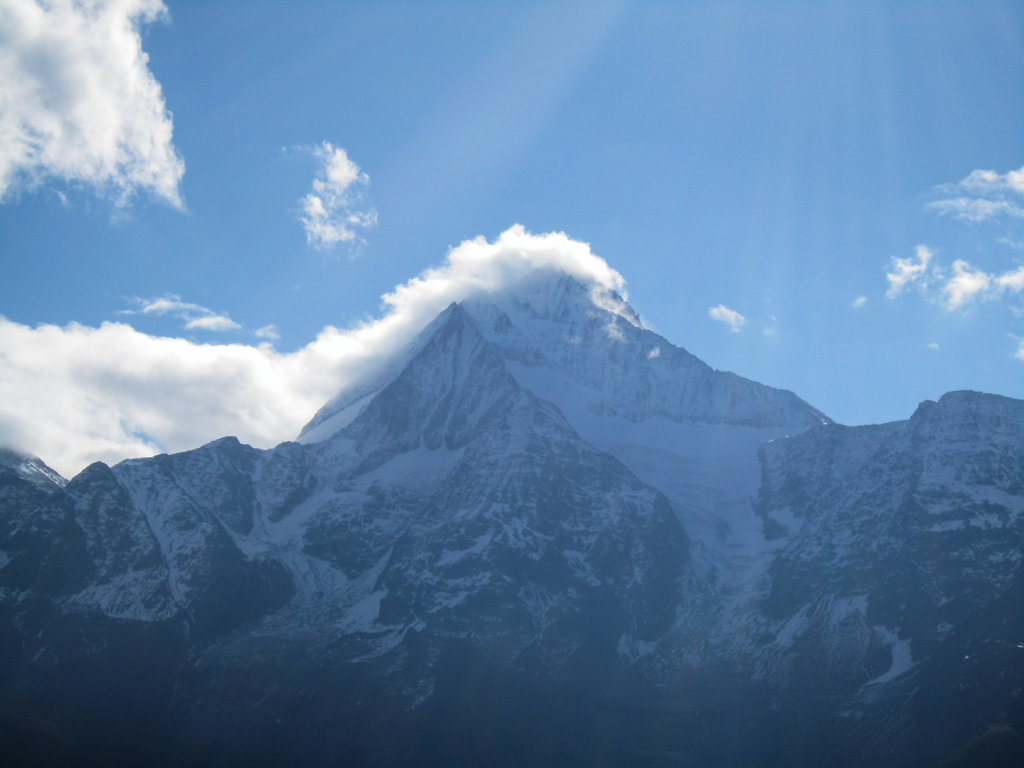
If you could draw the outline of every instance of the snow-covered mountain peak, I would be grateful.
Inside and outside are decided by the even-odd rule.
[[[461,305],[452,304],[431,324],[429,336],[397,378],[375,395],[341,434],[356,441],[364,453],[371,450],[405,452],[419,447],[459,449],[468,441],[495,406],[509,396],[516,386],[501,360],[495,354]]]
[[[365,374],[351,381],[318,411],[300,433],[299,442],[310,443],[324,440],[349,424],[376,394],[397,378],[405,367],[460,313],[469,309],[474,323],[491,325],[488,341],[494,341],[494,333],[513,326],[542,340],[541,346],[555,346],[574,339],[564,330],[575,327],[579,319],[590,320],[601,315],[606,326],[610,321],[640,327],[639,317],[616,290],[598,279],[573,274],[548,264],[527,271],[519,270],[498,287],[484,282],[466,289],[464,299],[451,303],[424,327],[416,336],[401,344],[375,365],[367,366]]]
[[[571,322],[577,318],[588,316],[599,310],[617,315],[636,327],[643,327],[638,315],[618,291],[600,282],[586,279],[552,268],[535,269],[512,286],[501,290],[476,293],[465,298],[462,303],[471,306],[494,305],[506,313],[557,322]]]
[[[45,491],[57,490],[67,485],[67,480],[37,457],[9,449],[0,448],[0,466],[4,466],[14,471],[18,476]]]
[[[350,424],[370,402],[374,397],[399,377],[402,372],[433,339],[444,334],[450,334],[462,321],[462,310],[457,303],[453,302],[439,314],[416,336],[402,345],[387,358],[368,368],[363,376],[350,382],[323,406],[303,428],[298,438],[299,443],[314,443],[327,439]]]
[[[575,412],[618,417],[637,423],[656,418],[684,424],[784,428],[791,433],[829,420],[794,394],[755,383],[731,373],[715,371],[691,354],[642,326],[638,315],[615,289],[598,280],[588,280],[548,265],[517,276],[509,288],[480,290],[444,310],[420,334],[377,369],[377,374],[349,386],[327,404],[304,429],[299,442],[319,442],[346,426],[461,314],[473,323],[485,342],[506,364],[519,385],[560,408],[577,430],[588,431]]]
[[[542,284],[540,297],[522,296],[496,301],[468,301],[464,305],[486,338],[508,363],[519,384],[568,412],[582,406],[592,414],[614,415],[636,422],[661,417],[679,423],[771,427],[786,426],[796,431],[829,419],[791,393],[774,389],[726,372],[715,371],[702,361],[642,325],[633,309],[614,292],[589,289],[570,277]]]

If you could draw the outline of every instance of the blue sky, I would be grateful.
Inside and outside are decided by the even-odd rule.
[[[331,345],[347,343],[344,331],[388,314],[380,296],[446,259],[449,249],[480,235],[492,243],[516,223],[533,233],[560,232],[586,244],[625,278],[631,302],[651,328],[715,366],[795,392],[838,421],[854,425],[907,418],[920,401],[965,388],[1024,397],[1024,7],[1017,3],[398,3],[203,3],[145,0],[38,6],[30,0],[0,0],[0,402],[0,440],[37,453],[68,474],[91,460],[187,448],[230,430],[258,445],[290,438],[332,386]]]

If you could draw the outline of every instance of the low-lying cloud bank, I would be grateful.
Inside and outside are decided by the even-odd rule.
[[[0,317],[0,444],[38,455],[68,477],[95,460],[113,463],[125,458],[186,450],[229,434],[260,448],[296,438],[301,428],[330,397],[407,342],[451,302],[515,287],[541,270],[561,270],[605,291],[623,291],[625,280],[585,244],[560,233],[533,235],[516,225],[491,242],[481,237],[453,247],[442,266],[427,270],[384,296],[382,317],[349,330],[326,326],[310,344],[285,354],[268,344],[201,344],[186,339],[151,336],[120,322],[107,322],[96,328],[77,324],[28,326]]]

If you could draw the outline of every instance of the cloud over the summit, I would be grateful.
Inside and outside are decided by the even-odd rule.
[[[166,107],[160,85],[149,70],[138,28],[165,16],[166,10],[161,0],[89,0],[40,3],[33,0],[0,0],[0,201],[21,189],[34,189],[51,178],[94,187],[102,194],[111,193],[117,203],[123,205],[142,190],[179,209],[182,205],[179,185],[185,167],[172,142],[172,119]]]
[[[373,372],[389,354],[402,347],[451,302],[511,289],[545,271],[563,271],[592,286],[612,310],[617,307],[614,292],[623,293],[624,279],[585,244],[560,233],[534,235],[515,225],[492,242],[480,237],[453,248],[442,265],[428,269],[384,296],[382,317],[349,330],[327,326],[306,346],[283,354],[268,344],[201,344],[187,339],[157,337],[140,332],[125,323],[105,323],[99,327],[42,325],[31,327],[0,318],[0,352],[5,368],[0,384],[0,443],[37,454],[64,474],[74,474],[94,459],[111,463],[127,457],[189,449],[228,434],[261,448],[294,438],[316,410],[348,383]],[[169,296],[139,304],[139,311],[189,313],[206,308]],[[276,329],[263,327],[260,336],[271,338]]]
[[[369,183],[369,177],[348,156],[344,148],[334,146],[325,140],[319,145],[308,149],[322,163],[312,183],[313,189],[301,199],[302,208],[301,221],[305,230],[307,242],[317,248],[330,248],[340,243],[349,243],[357,246],[363,243],[358,231],[374,226],[377,222],[377,213],[368,202],[364,189]]]

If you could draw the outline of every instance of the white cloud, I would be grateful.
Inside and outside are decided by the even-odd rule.
[[[311,343],[291,353],[278,353],[271,345],[211,344],[146,335],[123,323],[106,323],[97,328],[78,325],[31,327],[0,318],[0,356],[4,361],[4,375],[0,379],[0,442],[38,454],[64,474],[73,474],[95,459],[112,463],[122,458],[189,449],[227,434],[263,448],[294,437],[316,409],[343,387],[377,371],[389,354],[403,346],[449,303],[484,293],[498,293],[561,269],[591,286],[595,296],[631,323],[636,320],[615,296],[623,293],[624,279],[585,244],[558,233],[533,236],[517,225],[492,242],[477,237],[451,250],[444,265],[428,270],[385,295],[383,317],[347,331],[326,326]],[[141,306],[158,306],[168,312],[197,307],[171,295]]]
[[[950,269],[932,265],[933,253],[925,246],[921,245],[916,248],[916,258],[892,258],[892,271],[886,275],[889,285],[887,296],[894,299],[909,284],[920,281],[922,289],[927,289],[934,285],[941,286],[941,300],[947,310],[956,310],[976,300],[993,300],[1005,293],[1021,293],[1024,289],[1024,266],[999,274],[991,273],[975,268],[966,260],[960,259],[954,261]],[[866,297],[858,297],[851,306],[860,307],[866,301]]]
[[[308,149],[323,163],[313,181],[313,190],[301,200],[302,210],[301,220],[305,230],[307,242],[317,248],[329,248],[341,243],[349,243],[358,246],[364,242],[356,232],[373,226],[377,223],[377,213],[369,204],[363,189],[369,184],[369,178],[348,156],[345,150],[326,141],[320,145]]]
[[[868,299],[865,295],[860,295],[855,298],[851,303],[851,307],[855,309],[859,309],[863,307],[867,303]]]
[[[1024,338],[1017,338],[1018,346],[1017,350],[1014,356],[1015,358],[1024,362]]]
[[[658,359],[661,355],[661,351],[660,347],[654,347],[648,352],[647,357],[649,359]]]
[[[64,474],[73,474],[93,460],[116,461],[126,457],[193,447],[221,435],[234,434],[255,444],[270,445],[289,435],[329,389],[319,372],[320,339],[298,356],[285,356],[246,345],[210,345],[144,334],[123,323],[105,323],[97,329],[78,325],[28,327],[0,318],[0,348],[5,361],[5,374],[0,384],[0,443],[9,443],[39,455]]]
[[[974,223],[1001,220],[1008,226],[1019,227],[1019,220],[1024,219],[1024,167],[1004,173],[980,169],[973,171],[957,183],[937,186],[933,191],[938,198],[926,204],[927,208],[939,214]],[[992,301],[1003,298],[1007,294],[1019,294],[1024,291],[1024,265],[1001,273],[974,267],[964,259],[954,260],[949,270],[936,266],[928,274],[934,284],[941,287],[941,293],[932,299],[940,302],[949,312],[963,308],[977,301]],[[1017,250],[1023,244],[1007,234],[997,241]],[[1010,305],[1009,310],[1016,317],[1022,317],[1024,307]],[[902,286],[891,283],[889,296],[898,294]],[[1015,357],[1022,358],[1023,345],[1018,347]],[[922,288],[928,290],[928,281],[922,281]]]
[[[189,320],[184,327],[187,329],[200,329],[212,331],[218,331],[237,330],[242,327],[225,315],[208,315]]]
[[[268,324],[259,328],[254,331],[254,335],[260,338],[271,340],[276,340],[280,338],[280,334],[276,326],[272,324]]]
[[[133,298],[131,301],[139,306],[138,312],[145,314],[151,314],[162,315],[170,313],[182,316],[192,313],[209,314],[213,312],[200,305],[182,301],[180,296],[170,294],[163,297],[152,299]],[[123,314],[135,314],[133,310],[125,310]]]
[[[939,200],[928,203],[927,207],[942,215],[950,215],[955,218],[977,223],[1004,215],[1014,217],[1024,217],[1024,208],[1004,200],[995,200],[961,197]]]
[[[980,270],[972,270],[969,263],[963,260],[955,260],[952,266],[953,274],[945,283],[943,287],[943,293],[946,298],[946,308],[950,310],[955,309],[972,300],[977,296],[986,294],[992,286],[992,277]]]
[[[994,279],[995,284],[1001,289],[1009,290],[1013,292],[1021,292],[1024,288],[1024,265],[1015,270],[998,276]]]
[[[893,298],[900,294],[907,285],[921,279],[926,273],[930,262],[933,257],[932,253],[925,245],[917,245],[914,258],[892,258],[892,271],[886,274],[886,278],[890,284],[886,294],[888,298]]]
[[[738,312],[729,308],[722,303],[716,306],[709,308],[708,313],[711,318],[729,326],[731,332],[736,333],[740,332],[741,328],[746,322],[746,318]]]
[[[414,323],[425,323],[452,302],[481,293],[496,294],[552,272],[563,271],[596,288],[595,298],[606,308],[617,312],[631,322],[635,321],[628,311],[623,310],[611,294],[618,293],[624,297],[625,280],[601,258],[593,253],[587,243],[574,240],[560,232],[537,235],[526,232],[522,226],[516,225],[504,232],[492,243],[481,237],[465,241],[448,253],[446,263],[440,267],[428,269],[381,298],[392,310],[382,322],[398,322],[398,318],[416,318]]]
[[[136,310],[124,310],[121,314],[148,314],[163,315],[170,314],[176,316],[185,321],[185,329],[197,329],[213,331],[239,330],[241,326],[224,313],[218,313],[201,305],[183,301],[179,295],[170,294],[163,297],[151,299],[134,298],[130,300],[140,308]]]
[[[172,143],[172,121],[158,83],[150,71],[137,28],[165,16],[166,10],[161,0],[88,0],[39,3],[33,0],[0,0],[0,201],[21,189],[34,189],[49,179],[94,186],[102,193],[112,193],[119,205],[125,205],[138,191],[146,191],[179,209],[182,205],[179,186],[185,168]]]
[[[952,264],[953,274],[944,282],[943,291],[946,309],[954,310],[976,299],[985,300],[992,300],[1001,296],[1004,292],[1017,293],[1024,291],[1024,266],[1001,274],[991,274],[979,269],[972,268],[970,264],[963,260],[957,260]]]
[[[926,345],[926,348],[933,351],[937,351],[940,349],[940,345],[935,342],[931,342]]]
[[[1003,174],[988,170],[974,170],[956,186],[964,190],[977,194],[989,194],[1010,191],[1024,194],[1024,166],[1020,169]]]
[[[975,223],[1006,216],[1020,218],[1024,216],[1024,168],[1002,174],[991,170],[975,170],[958,183],[941,185],[934,190],[943,197],[929,203],[925,206],[941,215],[946,215]]]

